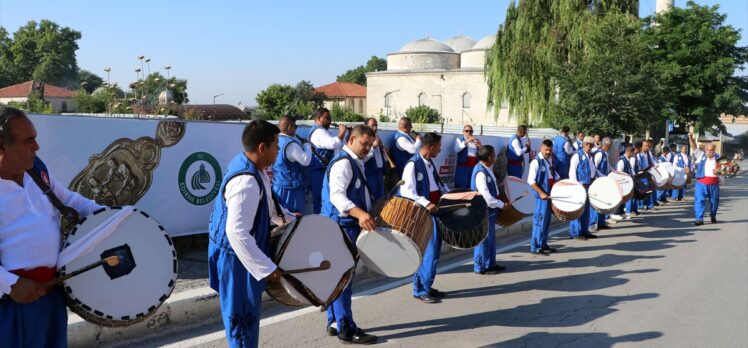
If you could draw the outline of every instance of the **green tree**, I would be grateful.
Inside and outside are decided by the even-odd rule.
[[[11,50],[12,41],[8,35],[8,32],[2,27],[0,27],[0,88],[12,85],[16,81],[14,65]]]
[[[81,68],[78,72],[78,76],[76,80],[72,83],[65,87],[75,90],[76,89],[83,88],[86,92],[90,94],[98,88],[103,85],[103,79],[97,75],[89,71]]]
[[[311,117],[313,111],[323,106],[326,96],[322,93],[317,92],[311,82],[303,80],[294,87],[292,95],[292,100],[287,108],[285,112],[299,118],[307,119]]]
[[[411,119],[412,123],[428,124],[431,123],[440,123],[440,115],[438,111],[425,105],[409,108],[405,111],[405,115]]]
[[[258,93],[256,100],[258,104],[258,108],[264,113],[270,114],[271,119],[277,119],[289,110],[289,106],[295,100],[295,91],[293,87],[289,85],[273,84],[264,90]]]
[[[175,104],[184,104],[189,102],[187,90],[187,79],[180,79],[175,76],[170,77],[168,80],[158,72],[154,72],[147,76],[145,80],[146,81],[140,80],[130,85],[131,93],[137,94],[138,98],[142,100],[147,104],[153,105],[158,104],[158,98],[161,93],[168,88],[168,89],[172,94]]]
[[[384,59],[373,55],[365,65],[361,65],[353,69],[347,71],[341,75],[337,76],[336,81],[341,82],[347,82],[356,83],[360,85],[366,86],[367,83],[365,74],[369,72],[380,71],[385,71],[387,67],[387,61]]]
[[[10,52],[12,56],[13,68],[16,72],[13,77],[11,84],[24,82],[32,79],[60,86],[66,86],[78,80],[78,67],[75,53],[78,48],[77,42],[81,37],[81,33],[67,27],[61,27],[57,24],[47,19],[40,22],[30,21],[15,32],[10,47]]]
[[[584,53],[586,44],[584,38],[585,31],[604,14],[614,10],[626,14],[638,15],[638,0],[514,0],[509,5],[504,23],[498,29],[496,43],[486,56],[486,76],[489,87],[489,102],[494,106],[497,116],[503,102],[508,103],[510,113],[516,116],[520,123],[531,123],[542,119],[549,111],[554,102],[558,85],[554,74],[562,64],[572,62]]]
[[[748,79],[744,76],[735,76],[736,69],[741,69],[748,60],[748,48],[736,46],[741,33],[731,26],[725,24],[726,15],[718,13],[718,5],[712,7],[696,5],[693,1],[688,1],[686,8],[673,8],[660,14],[645,19],[646,25],[644,37],[652,52],[652,57],[657,73],[656,77],[667,87],[665,100],[675,113],[672,118],[679,123],[694,124],[700,133],[712,129],[725,129],[718,116],[723,113],[737,115],[746,114],[748,98]]]
[[[82,90],[78,90],[74,95],[72,99],[75,106],[76,112],[87,113],[102,113],[106,112],[107,108],[107,103],[108,101],[104,93],[90,94]]]
[[[52,110],[51,105],[43,100],[39,91],[33,91],[29,93],[26,101],[20,102],[12,101],[8,103],[8,106],[18,108],[30,113],[36,113],[51,114]]]
[[[341,105],[337,102],[332,104],[330,112],[331,117],[334,122],[362,122],[366,119],[361,115],[352,111],[351,109]]]

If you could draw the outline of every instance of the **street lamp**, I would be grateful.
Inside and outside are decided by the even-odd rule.
[[[148,59],[145,59],[146,64],[147,62],[148,70],[148,75],[150,76],[151,73],[150,68],[150,63],[151,59],[150,58],[146,58]]]
[[[107,74],[107,85],[110,85],[110,74],[111,68],[109,67],[105,67],[104,70]]]
[[[217,97],[222,96],[225,94],[223,93],[216,95],[213,96],[213,102],[214,106],[216,104],[215,102]]]

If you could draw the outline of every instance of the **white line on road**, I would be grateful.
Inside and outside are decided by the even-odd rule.
[[[215,332],[195,337],[167,345],[162,346],[166,348],[192,347],[216,341],[225,337],[225,331],[221,330]],[[310,313],[319,312],[319,307],[307,307],[293,311],[283,313],[260,320],[260,327],[276,324],[281,322],[299,317]],[[399,287],[412,282],[412,278],[404,278],[384,285],[360,292],[357,296],[353,296],[352,300],[356,300],[370,296]],[[472,257],[456,261],[438,268],[436,273],[443,273],[461,266],[467,265],[472,263]],[[511,250],[523,245],[529,243],[529,240],[523,240],[518,242],[496,249],[497,254]],[[568,225],[550,232],[549,237],[554,236],[568,230]]]

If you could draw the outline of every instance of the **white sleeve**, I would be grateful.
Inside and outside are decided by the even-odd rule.
[[[405,166],[403,170],[403,175],[402,179],[406,182],[400,187],[400,192],[403,197],[411,199],[415,201],[420,205],[424,207],[428,206],[429,202],[428,198],[418,195],[416,187],[416,179],[415,166],[413,162],[408,162]]]
[[[601,161],[602,161],[602,153],[599,153],[599,152],[595,154],[594,159],[594,163],[595,167],[597,167],[599,166]]]
[[[70,191],[53,177],[51,173],[48,173],[49,178],[51,183],[50,187],[54,193],[64,205],[73,208],[79,213],[80,217],[85,217],[97,210],[104,207],[95,202],[80,195],[79,193]]]
[[[303,145],[303,149],[296,143],[291,143],[285,148],[286,152],[286,156],[290,161],[298,163],[303,166],[308,166],[311,160],[313,153],[312,155],[311,144],[307,143]]]
[[[526,147],[521,147],[521,142],[518,138],[514,138],[516,139],[513,139],[511,145],[515,153],[520,154],[522,155],[526,153],[527,149]]]
[[[570,155],[574,153],[574,149],[570,143],[568,141],[564,143],[564,149],[567,155]]]
[[[454,151],[457,153],[458,153],[463,150],[467,146],[466,141],[463,141],[459,138],[458,137],[455,141]]]
[[[357,206],[347,197],[347,189],[352,178],[352,170],[350,161],[346,160],[337,160],[330,169],[329,178],[330,200],[334,207],[339,211],[341,216],[347,216],[350,210]]]
[[[489,208],[498,208],[500,209],[504,207],[504,203],[496,198],[496,197],[491,195],[490,191],[487,185],[487,180],[486,175],[482,172],[476,173],[476,187],[477,191],[481,194],[486,201]]]
[[[225,193],[227,208],[226,234],[232,248],[244,266],[257,281],[263,279],[273,272],[277,267],[260,249],[251,233],[260,200],[260,189],[256,179],[250,175],[241,175],[232,179],[227,183]]]
[[[401,137],[397,139],[396,145],[399,149],[407,152],[411,154],[415,154],[420,148],[422,143],[421,139],[416,139],[415,143],[411,143],[407,138]]]
[[[568,172],[569,178],[570,179],[575,181],[579,181],[577,179],[577,168],[579,164],[579,156],[580,155],[577,154],[573,155],[570,161],[569,174]]]
[[[698,161],[695,159],[699,159],[704,155],[704,151],[700,150],[698,148],[693,151],[693,156],[694,162]]]
[[[616,170],[620,172],[624,172],[624,170],[625,166],[623,161],[627,160],[624,157],[623,159],[618,161],[616,168]]]
[[[527,182],[530,186],[536,183],[535,179],[537,174],[538,168],[538,161],[533,159],[530,163],[528,174]]]
[[[338,137],[331,135],[329,131],[322,129],[316,129],[311,135],[309,141],[317,147],[322,149],[335,150],[339,150],[344,145],[342,141]]]

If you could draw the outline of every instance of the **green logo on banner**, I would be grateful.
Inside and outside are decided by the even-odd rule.
[[[219,192],[222,179],[222,172],[219,164],[213,156],[205,152],[196,152],[187,157],[182,164],[179,171],[178,182],[180,192],[185,199],[190,203],[194,205],[204,205],[212,201]]]

